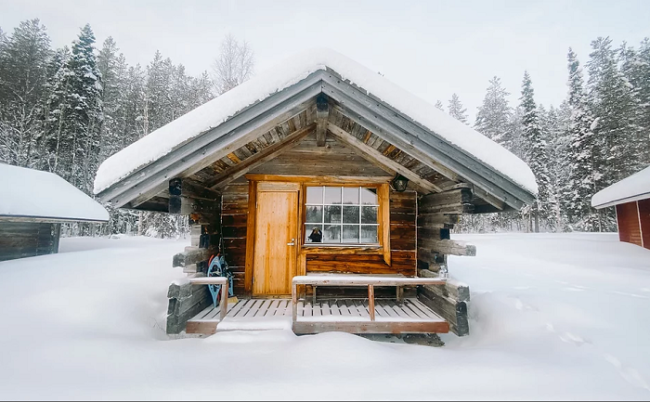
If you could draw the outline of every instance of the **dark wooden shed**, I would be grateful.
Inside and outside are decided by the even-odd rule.
[[[0,261],[54,253],[58,253],[61,224],[73,222],[106,222],[109,214],[100,204],[55,174],[3,164],[0,164],[0,186],[3,190],[3,194],[0,198]]]
[[[615,206],[618,228],[620,241],[635,244],[650,250],[650,167],[647,168],[600,191],[592,199],[592,206],[598,209]]]
[[[329,50],[304,52],[172,122],[108,159],[99,169],[94,188],[100,199],[117,207],[187,214],[192,225],[192,245],[174,258],[173,265],[188,273],[188,281],[170,286],[167,332],[210,333],[221,330],[263,327],[270,317],[292,317],[290,324],[297,334],[337,330],[359,333],[454,332],[460,335],[468,334],[467,309],[469,287],[446,276],[448,255],[475,255],[476,247],[450,239],[450,232],[461,214],[515,210],[534,200],[537,184],[528,166],[504,148],[348,58]],[[219,282],[219,278],[206,278],[209,258],[223,252],[233,274],[238,303],[214,309],[205,285]],[[322,236],[310,236],[315,228]]]

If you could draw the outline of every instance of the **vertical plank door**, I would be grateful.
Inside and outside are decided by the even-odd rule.
[[[299,246],[298,231],[298,191],[292,191],[267,191],[263,191],[264,187],[260,187],[257,198],[254,265],[253,270],[253,295],[290,295],[292,278],[296,275],[296,251]]]

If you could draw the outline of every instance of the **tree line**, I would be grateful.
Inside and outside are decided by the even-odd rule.
[[[46,29],[37,18],[21,22],[10,35],[0,30],[0,162],[54,172],[91,196],[96,170],[103,160],[160,127],[248,79],[254,72],[254,55],[248,44],[239,42],[231,36],[226,37],[217,53],[211,75],[207,71],[196,77],[189,76],[183,67],[157,52],[148,66],[129,65],[113,39],[109,36],[98,49],[91,26],[85,25],[70,46],[53,49]],[[590,207],[591,196],[601,189],[650,165],[650,39],[644,39],[637,48],[625,44],[615,47],[609,37],[593,40],[586,64],[587,79],[577,55],[570,48],[567,57],[567,97],[559,106],[536,104],[531,75],[524,71],[519,104],[509,105],[507,91],[497,76],[491,79],[473,126],[478,131],[505,147],[528,163],[535,175],[539,186],[537,202],[517,212],[463,217],[459,230],[466,232],[511,231],[615,231],[615,217],[612,209],[597,211]],[[112,209],[109,225],[67,225],[66,234],[141,234],[169,237],[187,231],[187,222],[173,215]],[[451,116],[469,125],[468,113],[457,94],[453,94],[445,107]],[[439,100],[434,106],[444,111],[445,105]]]
[[[637,49],[625,43],[616,48],[609,37],[600,37],[591,42],[591,51],[587,64],[587,81],[577,55],[571,48],[567,56],[567,97],[558,107],[541,105],[535,102],[532,80],[528,72],[524,72],[519,103],[511,107],[507,99],[509,94],[497,76],[490,80],[487,92],[474,122],[475,129],[506,148],[528,163],[537,180],[539,192],[536,202],[518,212],[463,217],[459,230],[466,232],[515,231],[616,231],[615,213],[613,208],[597,211],[591,207],[591,197],[600,190],[650,165],[650,39],[644,39]],[[448,114],[469,125],[467,113],[458,96],[454,94],[448,103]]]
[[[175,64],[158,51],[147,66],[129,65],[112,37],[108,38],[96,49],[95,37],[90,25],[84,26],[70,46],[53,49],[45,26],[37,19],[21,22],[9,36],[0,29],[0,162],[56,173],[86,193],[92,195],[94,178],[98,167],[106,158],[153,131],[249,78],[254,67],[252,51],[246,43],[241,43],[231,36],[225,38],[215,62],[212,77],[207,71],[197,77],[188,76],[182,64]],[[69,235],[129,233],[169,237],[187,231],[185,219],[172,215],[111,209],[111,219],[108,225],[66,225],[65,230]]]

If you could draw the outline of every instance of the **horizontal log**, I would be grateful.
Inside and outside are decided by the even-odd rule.
[[[169,181],[169,192],[170,196],[181,196],[197,200],[218,201],[220,196],[220,192],[203,186],[197,182],[188,179],[176,178]]]
[[[469,335],[469,328],[467,304],[465,301],[457,301],[451,298],[440,296],[430,290],[429,286],[423,286],[418,289],[418,299],[437,314],[446,320],[450,325],[450,330],[458,336],[464,336]]]
[[[439,296],[450,298],[456,301],[462,302],[466,302],[470,301],[470,291],[468,285],[453,278],[448,278],[444,286],[431,286],[427,287],[430,291]],[[426,269],[422,269],[418,271],[418,276],[425,278],[439,278],[439,274]]]
[[[184,267],[191,264],[196,264],[199,262],[208,260],[212,254],[212,250],[194,247],[186,247],[184,252],[174,255],[173,260],[173,267]]]
[[[180,196],[170,195],[168,208],[169,213],[187,215],[194,214],[198,214],[215,217],[219,215],[221,208],[220,200],[206,200],[190,198],[185,196]]]
[[[468,188],[461,188],[443,192],[426,195],[419,200],[419,205],[420,211],[424,211],[430,208],[434,209],[447,206],[453,206],[463,204],[471,203],[472,199],[472,191]]]
[[[451,214],[447,215],[440,213],[428,213],[430,214],[419,213],[417,221],[417,227],[441,227],[450,226],[452,227],[459,222],[459,218],[458,214]]]
[[[419,241],[418,246],[418,253],[421,249],[436,252],[447,255],[470,256],[476,256],[476,246],[467,244],[466,243],[452,240],[431,240],[428,239]]]

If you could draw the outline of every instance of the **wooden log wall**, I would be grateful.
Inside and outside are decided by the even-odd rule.
[[[248,212],[248,200],[249,184],[243,177],[224,188],[222,194],[222,227],[226,260],[234,276],[233,280],[234,292],[237,296],[245,293],[245,283],[244,279],[245,273]]]
[[[188,283],[182,284],[172,284],[168,291],[168,296],[169,300],[166,324],[166,330],[167,334],[178,334],[185,330],[187,321],[196,315],[211,304],[212,300],[207,286],[203,285],[192,285]]]
[[[360,156],[354,151],[329,134],[326,139],[325,146],[319,147],[315,132],[307,136],[296,146],[254,169],[249,173],[254,174],[279,175],[303,175],[326,176],[386,176],[386,172]]]
[[[476,247],[450,239],[450,231],[458,221],[459,214],[472,212],[473,208],[471,189],[463,187],[435,194],[426,195],[420,198],[418,206],[417,229],[417,237],[418,247],[417,260],[418,268],[438,272],[443,267],[447,267],[447,255],[460,255],[471,256],[476,255]]]
[[[469,287],[465,284],[453,279],[449,278],[444,286],[422,286],[418,287],[418,299],[447,321],[449,322],[451,331],[459,336],[464,336],[469,335],[468,308],[467,304],[470,300],[470,294]],[[438,274],[429,270],[419,270],[419,276],[425,278],[439,278]]]
[[[58,249],[60,229],[60,224],[23,222],[0,222],[0,261],[34,256],[48,254],[57,253]]]

